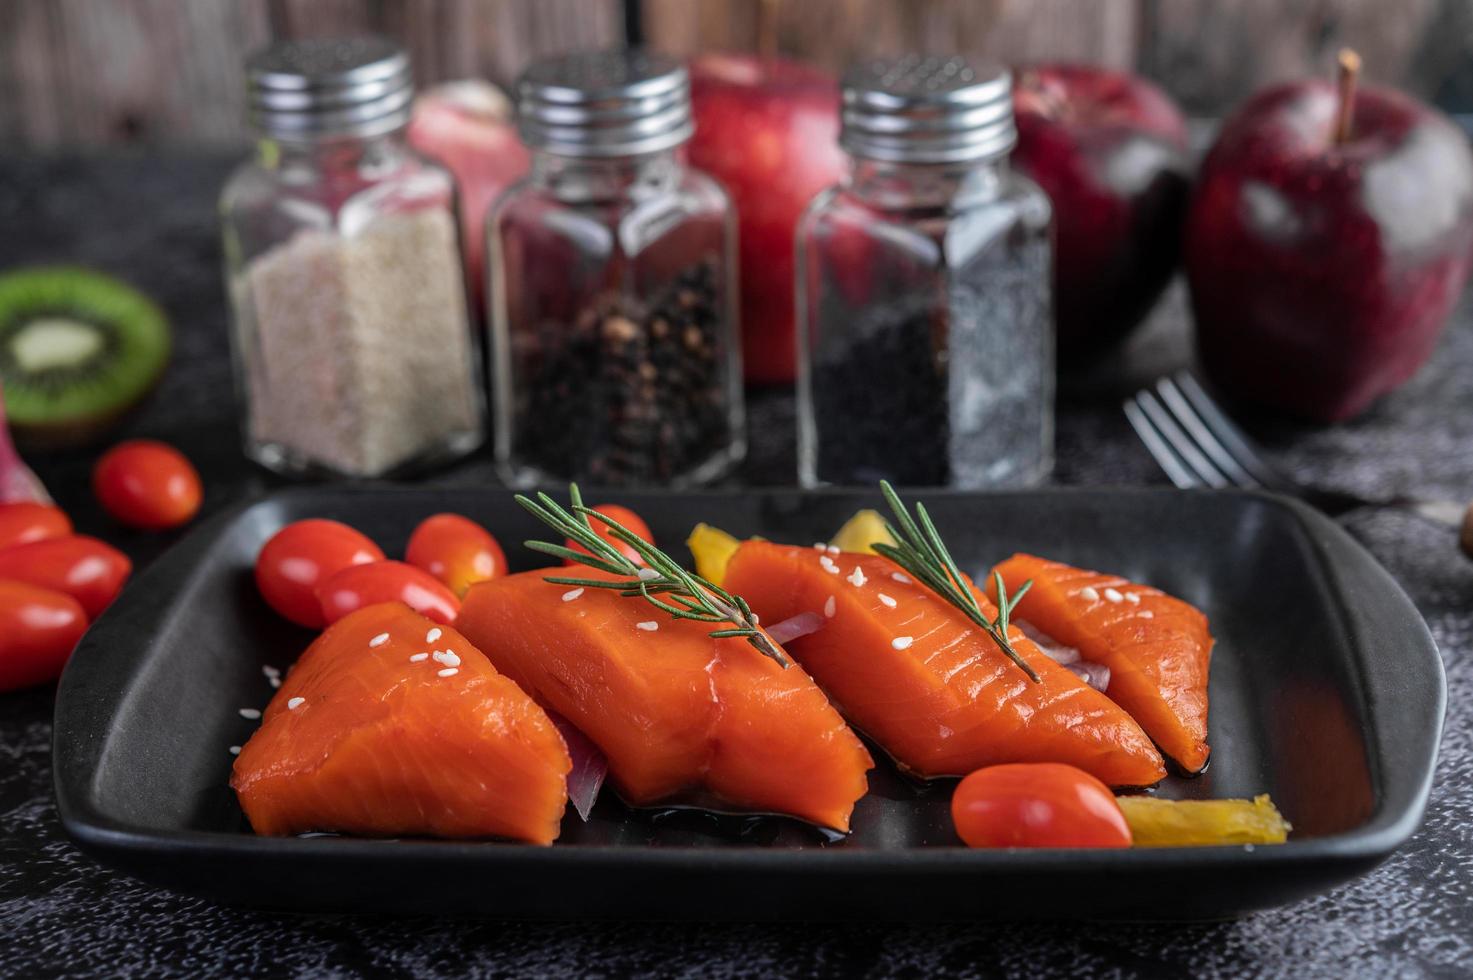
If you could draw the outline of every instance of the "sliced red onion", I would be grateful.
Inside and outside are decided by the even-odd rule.
[[[826,620],[822,615],[812,612],[804,612],[766,628],[767,635],[776,643],[781,645],[816,632],[824,626]]]
[[[549,716],[563,737],[572,761],[572,768],[567,778],[568,797],[582,819],[586,822],[596,801],[607,772],[607,758],[597,746],[569,721],[556,713],[549,711]]]
[[[1073,672],[1091,687],[1103,693],[1108,689],[1111,673],[1110,668],[1106,665],[1089,661],[1081,661],[1077,663],[1065,665],[1067,669]]]
[[[1062,644],[1026,620],[1014,620],[1013,623],[1049,657],[1062,665],[1068,666],[1080,663],[1083,658],[1079,650]]]
[[[0,503],[29,502],[51,503],[52,499],[39,479],[21,459],[12,442],[4,410],[3,392],[0,392]]]

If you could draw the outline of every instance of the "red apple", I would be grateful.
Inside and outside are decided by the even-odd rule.
[[[1272,87],[1252,98],[1228,120],[1202,166],[1188,219],[1185,253],[1201,358],[1208,375],[1225,393],[1243,401],[1322,421],[1346,420],[1411,377],[1430,354],[1468,276],[1473,230],[1473,161],[1466,138],[1447,118],[1404,94],[1368,86],[1352,97],[1349,129],[1341,140],[1336,131],[1341,91],[1327,81],[1304,81]]]
[[[488,209],[501,192],[525,174],[529,167],[529,155],[519,139],[508,100],[495,86],[477,79],[445,83],[428,90],[416,100],[408,139],[421,152],[440,161],[455,176],[459,189],[464,258],[467,278],[476,306],[484,310],[485,271],[483,266],[485,249],[484,222]]]
[[[689,147],[690,163],[720,180],[732,196],[738,213],[744,369],[746,380],[763,383],[791,383],[795,378],[794,293],[794,233],[798,216],[818,192],[841,179],[846,158],[837,145],[839,102],[837,82],[821,72],[789,61],[722,54],[697,57],[691,64],[692,96],[697,128]]]
[[[1056,234],[1056,313],[1060,361],[1076,363],[1117,343],[1145,317],[1169,281],[1177,264],[1181,225],[1189,194],[1186,126],[1180,110],[1159,88],[1141,78],[1093,66],[1042,64],[1018,69],[1013,98],[1019,139],[1012,158],[1015,165],[1041,186],[1053,203]]]

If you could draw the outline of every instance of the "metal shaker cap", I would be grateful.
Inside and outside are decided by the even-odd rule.
[[[609,157],[644,154],[672,148],[686,141],[693,131],[689,78],[683,64],[669,57],[636,49],[575,53],[534,63],[520,78],[516,86],[520,135],[527,146],[572,157]]]
[[[843,104],[840,143],[852,155],[873,160],[912,163],[942,163],[989,159],[1006,154],[1016,142],[1011,96],[1012,77],[1007,69],[987,63],[973,63],[962,57],[925,57],[912,55],[894,59],[875,60],[856,65],[845,74],[842,85]]]
[[[372,136],[399,128],[409,121],[414,91],[408,54],[398,45],[383,37],[370,36],[344,39],[310,39],[275,43],[247,59],[248,104],[251,123],[265,135],[285,139],[337,135]]]

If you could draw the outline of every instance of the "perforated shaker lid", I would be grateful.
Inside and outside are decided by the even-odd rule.
[[[686,141],[693,131],[688,75],[682,63],[668,57],[636,49],[577,53],[541,61],[530,67],[517,82],[519,130],[526,145],[566,156],[599,157],[634,155],[672,148]]]
[[[252,55],[246,63],[250,120],[255,127],[268,135],[284,138],[330,135],[373,135],[394,129],[408,123],[414,92],[409,57],[400,46],[383,37],[367,36],[342,39],[309,39],[276,43]]]
[[[927,57],[911,55],[895,59],[872,60],[855,66],[846,73],[842,86],[843,104],[840,143],[852,155],[882,161],[926,163],[957,162],[990,158],[1006,154],[1016,142],[1011,96],[1012,75],[1006,68],[986,63],[973,63],[962,57]]]

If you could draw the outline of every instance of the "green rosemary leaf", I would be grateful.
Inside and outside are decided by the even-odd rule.
[[[552,584],[592,588],[619,590],[632,588],[630,583],[618,580],[586,579],[567,577],[553,576],[544,578],[545,582]]]
[[[998,591],[998,613],[994,620],[987,619],[967,579],[956,564],[923,504],[916,505],[916,519],[912,517],[898,495],[887,481],[881,481],[880,488],[903,533],[899,534],[886,522],[897,544],[875,544],[876,552],[904,569],[937,595],[954,605],[991,637],[1001,650],[1034,682],[1040,681],[1039,675],[1014,649],[1008,636],[1009,615],[1031,583],[1027,583],[1009,599],[1000,575],[995,578]]]
[[[569,576],[549,576],[546,582],[614,590],[622,597],[641,599],[676,619],[731,625],[711,632],[711,637],[742,637],[759,652],[785,668],[791,664],[783,651],[759,630],[747,602],[685,570],[669,556],[610,517],[584,505],[577,484],[569,484],[570,508],[565,508],[547,494],[538,492],[536,501],[520,494],[515,498],[522,507],[553,530],[589,550],[588,556],[567,546],[537,541],[526,542],[528,547],[540,553],[571,560],[621,578],[608,580],[579,579]],[[630,546],[643,562],[643,567],[615,546],[615,541]],[[608,536],[596,531],[591,523],[597,519],[608,530]],[[657,597],[658,593],[668,595],[670,603]],[[656,576],[645,578],[652,569]]]
[[[904,538],[900,535],[895,535],[897,541],[908,540],[918,557],[925,555],[925,542],[923,538],[910,515],[905,508],[898,495],[887,481],[881,481],[881,491],[886,501],[896,516],[904,533]]]
[[[533,540],[524,542],[525,546],[532,550],[557,558],[569,560],[604,571],[616,574],[627,574],[627,569],[568,548],[566,546]]]
[[[916,510],[925,534],[933,550],[933,554],[945,570],[947,579],[953,584],[956,592],[973,612],[981,616],[981,609],[968,585],[967,580],[954,561],[931,520],[928,512],[923,504],[917,504]]]

